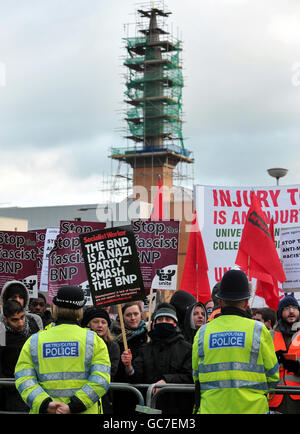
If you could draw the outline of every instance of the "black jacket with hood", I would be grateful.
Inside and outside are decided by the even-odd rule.
[[[163,379],[168,383],[193,384],[192,373],[192,345],[186,341],[180,332],[177,327],[170,336],[162,338],[155,335],[154,331],[150,332],[151,341],[139,349],[138,355],[133,362],[134,374],[127,377],[129,383],[144,383],[151,384]],[[165,414],[191,414],[193,405],[193,396],[188,392],[164,392],[158,399],[157,406]]]
[[[204,304],[201,302],[197,302],[189,306],[187,310],[184,321],[183,334],[185,339],[192,344],[193,344],[194,337],[198,329],[195,328],[193,317],[194,310],[196,306],[201,306],[204,310],[205,319],[204,320],[206,324],[208,318],[207,311]]]
[[[196,298],[191,294],[188,292],[184,290],[177,290],[173,295],[170,300],[170,304],[174,306],[175,307],[178,320],[178,326],[183,333],[184,327],[184,323],[187,310],[190,306],[197,302]]]

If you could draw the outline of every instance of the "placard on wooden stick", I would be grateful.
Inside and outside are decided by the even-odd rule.
[[[135,241],[134,235],[132,231],[121,227],[115,227],[79,235],[92,298],[95,306],[104,306],[125,303],[145,299],[145,292]],[[122,311],[118,308],[124,341],[125,330],[123,322]],[[128,346],[124,344],[124,348]]]

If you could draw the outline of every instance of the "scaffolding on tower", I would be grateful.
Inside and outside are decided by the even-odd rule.
[[[168,30],[167,21],[171,12],[167,11],[164,1],[141,3],[137,10],[134,36],[127,35],[124,39],[126,56],[123,63],[126,68],[125,85],[124,95],[127,108],[125,114],[127,126],[125,136],[128,146],[112,148],[110,158],[118,163],[118,167],[113,184],[115,190],[122,178],[128,183],[132,186],[140,184],[145,185],[157,185],[157,175],[165,177],[166,182],[173,185],[173,181],[178,181],[181,186],[184,179],[189,182],[193,179],[193,160],[192,152],[186,149],[182,130],[183,122],[182,92],[184,85],[181,56],[182,50],[182,42],[179,38],[175,38]]]

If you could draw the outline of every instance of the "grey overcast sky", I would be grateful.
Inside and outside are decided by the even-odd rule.
[[[111,174],[111,162],[108,156],[111,147],[127,146],[121,130],[127,126],[122,119],[124,85],[122,59],[126,53],[121,39],[125,36],[123,24],[134,23],[137,2],[126,0],[0,0],[0,137],[1,157],[0,203],[10,205],[34,205],[104,202],[100,179]],[[195,184],[272,186],[275,182],[266,172],[268,168],[277,166],[290,169],[282,183],[299,184],[300,137],[300,0],[169,0],[165,4],[172,13],[168,21],[174,36],[182,36],[185,86],[183,96],[185,146],[194,153]],[[133,24],[129,28],[130,36],[135,36]]]

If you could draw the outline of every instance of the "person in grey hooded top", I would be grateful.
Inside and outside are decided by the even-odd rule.
[[[43,325],[41,317],[38,315],[28,312],[29,298],[29,294],[26,286],[23,282],[14,280],[4,283],[1,293],[1,302],[2,306],[9,300],[15,300],[19,302],[23,307],[25,311],[25,316],[32,321],[34,320],[36,322],[38,329],[43,330]],[[3,321],[3,315],[1,314],[0,320]]]
[[[183,332],[184,337],[188,342],[193,343],[194,337],[196,333],[201,326],[206,323],[208,318],[207,311],[204,304],[200,302],[197,302],[190,306],[189,306],[186,312],[184,323]]]

